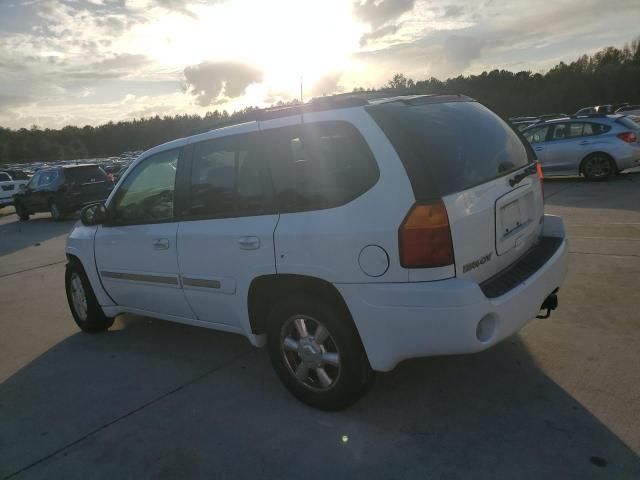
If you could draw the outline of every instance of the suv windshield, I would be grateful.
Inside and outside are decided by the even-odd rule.
[[[99,182],[106,181],[107,177],[104,171],[99,167],[95,165],[69,168],[64,170],[64,176],[69,182],[78,184]]]
[[[404,165],[410,179],[416,200],[427,200],[467,189],[507,174],[530,163],[533,157],[513,129],[489,109],[474,101],[449,102],[408,105],[398,102],[366,107],[368,111],[390,140]]]

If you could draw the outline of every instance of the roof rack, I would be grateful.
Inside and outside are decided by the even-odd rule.
[[[194,131],[192,135],[250,122],[268,120],[307,113],[336,109],[358,107],[381,103],[400,102],[410,105],[437,103],[444,101],[468,101],[473,99],[463,95],[421,94],[407,93],[401,96],[390,97],[389,94],[398,92],[389,90],[390,91],[362,92],[353,92],[321,97],[314,97],[307,103],[256,109],[223,122],[217,122],[210,127]],[[381,102],[375,100],[386,100]]]

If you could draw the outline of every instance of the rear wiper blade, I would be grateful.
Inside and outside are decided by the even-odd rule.
[[[512,188],[519,183],[525,178],[532,174],[536,173],[536,167],[534,163],[517,173],[509,179],[509,184]]]

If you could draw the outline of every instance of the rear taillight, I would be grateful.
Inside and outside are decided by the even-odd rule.
[[[542,168],[539,162],[536,162],[536,171],[540,182],[543,199],[544,201],[544,177],[543,173]]]
[[[622,132],[624,133],[620,133],[616,136],[625,142],[629,143],[633,143],[637,141],[637,136],[635,133],[631,132]]]
[[[454,263],[453,247],[448,216],[444,202],[440,199],[432,202],[415,204],[406,216],[399,229],[399,245],[401,265],[406,268],[431,268],[447,266]]]

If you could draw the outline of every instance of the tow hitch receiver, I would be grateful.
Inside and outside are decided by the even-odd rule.
[[[551,311],[556,309],[558,306],[558,299],[556,293],[559,289],[556,289],[547,297],[539,309],[547,311],[543,314],[539,315],[535,318],[544,319],[549,318]]]

